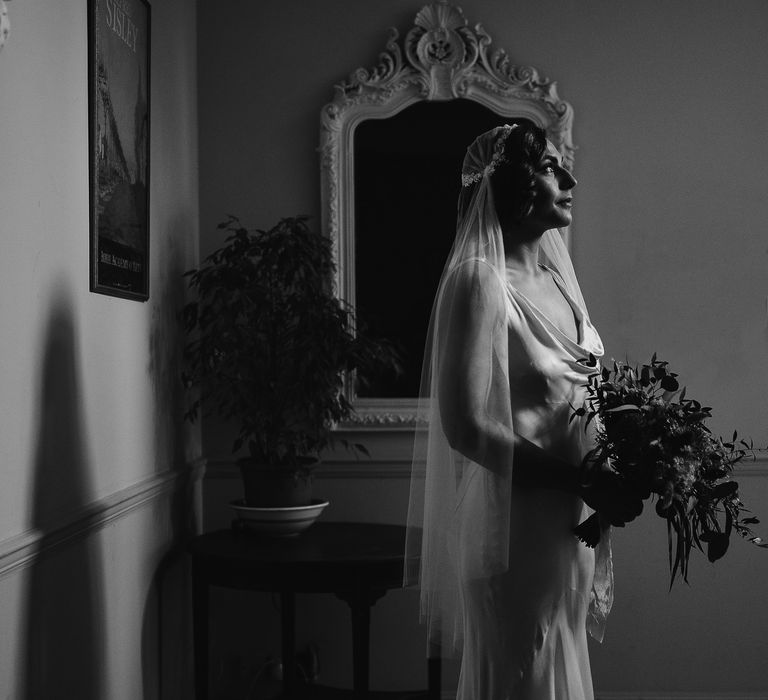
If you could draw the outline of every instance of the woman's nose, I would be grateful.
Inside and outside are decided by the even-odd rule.
[[[563,169],[561,172],[560,184],[561,188],[567,190],[572,189],[577,185],[577,181],[573,175],[567,170]]]

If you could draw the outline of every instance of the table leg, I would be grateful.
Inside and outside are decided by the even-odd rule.
[[[353,688],[356,699],[367,698],[369,691],[370,652],[370,611],[375,602],[385,594],[386,590],[372,590],[364,587],[354,592],[337,592],[336,596],[347,603],[350,607],[352,620],[353,654]]]
[[[209,622],[209,586],[200,573],[193,569],[193,635],[195,696],[195,700],[208,700],[209,669],[208,648]]]
[[[290,591],[283,591],[281,595],[281,620],[283,687],[284,693],[288,696],[296,687],[295,636],[295,594]]]
[[[361,597],[350,603],[352,618],[353,652],[353,687],[356,698],[362,698],[369,692],[370,653],[370,603]]]

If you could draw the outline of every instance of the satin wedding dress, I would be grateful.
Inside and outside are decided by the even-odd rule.
[[[456,236],[438,287],[428,329],[414,438],[403,584],[420,588],[420,615],[427,632],[428,650],[462,654],[457,700],[593,700],[586,634],[601,640],[613,595],[609,532],[593,552],[578,541],[572,530],[589,512],[580,497],[553,489],[519,488],[512,483],[515,455],[511,431],[574,465],[579,465],[593,442],[581,419],[570,420],[573,410],[584,402],[586,378],[597,369],[587,358],[603,356],[602,342],[590,321],[566,245],[558,229],[545,230],[539,242],[539,260],[573,310],[577,337],[568,337],[509,281],[502,233],[493,202],[490,179],[503,158],[504,144],[518,126],[505,124],[480,135],[467,150],[463,166]],[[461,384],[450,381],[466,352],[472,355],[474,398],[481,394],[483,422],[487,427],[466,455],[454,447],[463,417]]]
[[[508,571],[490,577],[465,581],[462,590],[464,633],[462,663],[457,700],[593,700],[586,627],[595,570],[595,552],[578,541],[571,530],[590,512],[578,496],[550,489],[512,488]],[[580,420],[570,421],[572,407],[583,403],[585,378],[595,369],[585,366],[584,359],[601,351],[600,337],[578,305],[568,294],[556,273],[550,272],[573,310],[578,328],[578,338],[568,338],[526,297],[508,283],[509,377],[514,426],[518,434],[570,463],[578,464],[592,443]]]

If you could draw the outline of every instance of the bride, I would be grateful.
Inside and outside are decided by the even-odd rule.
[[[605,526],[621,525],[635,517],[643,506],[625,491],[617,475],[608,471],[588,486],[581,484],[579,467],[593,445],[591,429],[572,413],[584,400],[587,377],[595,372],[604,347],[589,317],[567,250],[557,229],[570,225],[575,180],[542,129],[524,121],[482,133],[467,150],[462,169],[456,237],[438,288],[427,338],[409,504],[405,584],[421,586],[421,614],[427,625],[430,644],[463,654],[457,700],[593,700],[586,631],[600,640],[612,599],[612,572],[609,537],[605,534],[595,552],[574,537],[573,529],[594,507]]]

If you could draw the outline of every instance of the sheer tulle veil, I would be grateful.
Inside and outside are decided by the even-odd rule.
[[[461,581],[504,572],[509,564],[512,449],[503,461],[507,468],[491,470],[453,450],[443,429],[440,385],[441,367],[455,350],[446,340],[451,325],[460,314],[480,315],[490,332],[478,341],[489,358],[487,376],[477,378],[486,388],[486,412],[492,419],[512,427],[510,392],[507,371],[509,299],[505,291],[505,257],[501,230],[494,206],[490,178],[502,156],[505,141],[516,125],[501,125],[481,135],[469,146],[463,163],[456,236],[440,280],[431,315],[424,358],[415,435],[407,529],[404,585],[420,587],[420,614],[427,627],[429,644],[449,651],[459,649],[462,641]],[[558,272],[571,296],[587,313],[570,257],[559,230],[546,231],[540,242],[539,261]],[[594,617],[593,636],[602,637],[602,623],[610,605],[610,582]],[[601,565],[610,567],[610,561],[603,556]]]

